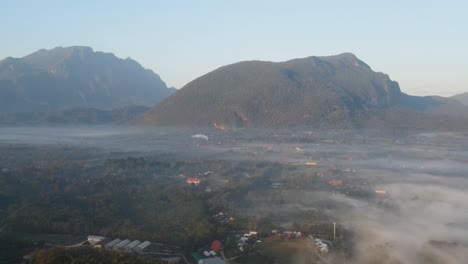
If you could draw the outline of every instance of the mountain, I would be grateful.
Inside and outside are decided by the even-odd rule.
[[[104,110],[92,108],[72,108],[57,112],[0,112],[0,125],[16,126],[29,125],[91,125],[96,124],[100,125],[105,124],[121,124],[133,119],[149,110],[151,107],[139,106],[127,106],[129,107],[116,108],[109,110]]]
[[[468,107],[462,104],[454,99],[437,96],[413,96],[402,93],[399,100],[398,104],[385,109],[374,109],[364,114],[365,117],[358,120],[354,123],[359,127],[379,129],[407,130],[409,129],[437,131],[459,131],[468,129]]]
[[[422,119],[429,113],[442,114],[455,112],[462,106],[454,104],[448,99],[433,97],[415,97],[402,93],[397,82],[391,80],[388,75],[374,71],[365,63],[349,52],[335,56],[302,58],[283,62],[245,61],[222,67],[196,79],[157,105],[139,121],[143,124],[165,126],[211,126],[238,127],[276,127],[293,126],[342,127],[371,126],[368,121],[392,111],[402,118],[408,113]],[[399,122],[390,118],[389,122]]]
[[[452,98],[457,100],[463,104],[467,106],[468,106],[468,92],[460,94],[453,96],[452,97]]]
[[[390,80],[387,75],[373,72],[368,65],[356,58],[353,54],[347,53],[335,56],[323,57],[311,57],[303,59],[297,59],[279,63],[259,61],[246,61],[222,67],[191,82],[170,97],[163,101],[145,116],[145,121],[151,124],[164,125],[200,125],[204,126],[218,123],[234,126],[266,126],[289,125],[306,125],[336,119],[346,119],[370,107],[384,107],[394,105],[400,93],[398,84]]]
[[[6,58],[0,62],[0,112],[57,112],[71,108],[93,108],[105,110],[129,106],[151,106],[173,93],[175,89],[169,89],[157,74],[148,69],[144,69],[140,64],[130,58],[124,59],[118,58],[111,53],[97,52],[88,47],[73,46],[75,47],[59,47],[49,50],[43,49],[21,58]]]

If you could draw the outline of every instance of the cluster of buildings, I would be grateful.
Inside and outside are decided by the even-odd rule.
[[[198,264],[224,264],[227,262],[223,259],[222,254],[218,253],[222,250],[222,243],[218,240],[216,240],[212,242],[211,247],[210,249],[202,249],[198,252],[192,253],[192,256],[197,263]]]
[[[337,179],[333,179],[327,182],[329,188],[334,194],[338,193],[346,195],[359,194],[368,193],[370,194],[375,192],[377,194],[385,194],[385,190],[374,190],[373,186],[365,179],[355,177],[353,178]],[[345,169],[340,171],[346,171]],[[350,171],[355,171],[354,169]]]
[[[186,180],[187,184],[191,184],[198,185],[201,183],[201,178],[198,178],[201,176],[207,176],[214,173],[211,171],[207,171],[203,173],[197,173],[197,176],[200,176],[198,177],[187,177]],[[180,174],[179,177],[185,178],[185,176],[184,174]],[[211,189],[210,190],[211,192]]]
[[[309,237],[312,243],[314,243],[316,247],[320,254],[325,255],[327,255],[329,251],[328,245],[321,240],[322,239],[317,238],[313,239],[315,238],[311,235],[309,235]]]
[[[250,231],[249,233],[245,233],[238,241],[238,247],[240,251],[244,251],[245,248],[249,241],[254,240],[258,239],[257,238],[258,233],[255,231]]]
[[[213,220],[214,220],[220,224],[226,224],[235,220],[236,219],[227,212],[220,212],[217,214],[212,215]]]
[[[282,234],[282,238],[286,240],[288,240],[297,239],[302,237],[302,233],[299,231],[284,231]]]
[[[272,182],[272,188],[276,189],[281,188],[284,184],[280,182]]]
[[[132,252],[143,253],[151,244],[151,242],[147,241],[142,242],[138,240],[133,241],[126,239],[125,240],[117,239],[112,240],[108,238],[102,236],[98,236],[90,235],[88,238],[88,242],[93,246],[97,248],[103,248],[111,250],[116,250],[126,252]]]
[[[280,238],[286,240],[290,240],[302,238],[302,233],[299,231],[286,231],[280,232],[277,230],[272,230],[272,235]]]

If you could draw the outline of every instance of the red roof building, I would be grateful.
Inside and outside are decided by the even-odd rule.
[[[218,240],[216,240],[212,242],[211,247],[213,251],[220,251],[222,248],[222,243]]]
[[[329,185],[336,186],[342,185],[343,183],[343,181],[341,180],[331,180],[330,182],[329,180]]]
[[[187,181],[188,184],[193,184],[197,185],[200,184],[201,180],[198,178],[188,178]]]

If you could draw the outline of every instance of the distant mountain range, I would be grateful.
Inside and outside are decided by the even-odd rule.
[[[407,95],[401,92],[398,83],[390,79],[386,74],[375,72],[365,63],[349,52],[334,56],[301,58],[278,63],[262,61],[245,61],[222,67],[196,79],[161,102],[139,120],[141,124],[165,126],[204,126],[227,127],[277,127],[294,126],[366,128],[400,128],[431,129],[435,128],[456,129],[468,127],[468,122],[463,123],[467,118],[468,108],[455,100],[441,97],[421,97]]]
[[[457,100],[463,104],[467,106],[468,106],[468,92],[460,94],[459,94],[452,97],[452,98]]]
[[[181,89],[168,88],[157,74],[143,67],[132,59],[119,59],[110,53],[96,52],[88,47],[75,46],[48,50],[43,49],[22,58],[6,58],[0,62],[0,124],[84,124],[121,123],[131,119],[132,123],[161,126],[186,126],[227,128],[234,127],[284,127],[303,126],[325,128],[443,129],[447,130],[468,129],[468,93],[448,98],[431,96],[425,97],[412,96],[402,93],[398,84],[383,73],[375,72],[365,63],[349,52],[333,56],[296,59],[283,62],[246,61],[224,66],[194,80]]]
[[[175,89],[167,87],[158,75],[152,71],[144,68],[138,63],[130,58],[120,59],[110,53],[96,52],[88,47],[73,46],[75,47],[59,47],[49,50],[43,49],[21,58],[6,58],[0,62],[0,112],[5,113],[43,113],[60,112],[67,109],[88,108],[106,110],[132,106],[153,106],[161,100],[173,93]]]

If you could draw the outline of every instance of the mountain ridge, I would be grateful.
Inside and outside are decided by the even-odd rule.
[[[86,107],[107,110],[129,106],[151,106],[173,93],[174,89],[169,89],[159,76],[151,70],[143,68],[139,63],[130,58],[124,59],[118,58],[114,54],[96,51],[89,47],[81,46],[73,46],[69,47],[58,47],[48,50],[42,49],[21,58],[8,57],[0,62],[0,112],[62,111],[68,108]]]
[[[333,106],[338,105],[335,109],[344,114],[355,111],[351,106],[355,101],[365,101],[377,107],[393,104],[395,100],[394,96],[400,92],[398,84],[390,80],[386,74],[376,73],[371,81],[384,82],[388,93],[377,91],[370,94],[360,87],[363,82],[359,79],[353,78],[347,90],[342,88],[347,77],[363,70],[367,75],[371,68],[351,53],[345,53],[334,56],[319,57],[315,56],[281,62],[255,61],[245,61],[223,66],[192,81],[173,95],[154,107],[152,111],[157,119],[162,115],[176,111],[169,105],[181,105],[181,110],[185,111],[184,115],[157,120],[154,124],[175,125],[189,121],[188,125],[209,125],[216,122],[237,126],[250,126],[248,119],[261,126],[283,124],[289,125],[304,124],[300,122],[287,122],[291,119],[294,112],[280,120],[261,120],[264,115],[258,108],[268,112],[277,112],[278,116],[288,108],[288,104],[301,102],[305,115],[320,112],[332,111]],[[195,98],[204,102],[193,107],[193,101],[189,99],[180,104],[178,97],[185,97],[185,93],[190,98]],[[208,122],[196,114],[196,108],[211,116],[212,120]],[[228,118],[217,115],[208,109],[207,104],[214,108],[216,112],[230,112]],[[316,96],[321,96],[327,103],[318,104],[313,102]],[[315,116],[309,123],[316,121],[321,117]],[[247,118],[244,113],[249,111],[253,114]],[[182,121],[185,115],[191,116],[188,120]],[[283,103],[283,109],[276,108]],[[146,117],[147,122],[149,118],[151,111]],[[192,104],[191,110],[186,108]],[[371,86],[370,82],[364,85]],[[275,118],[269,114],[270,119]],[[215,98],[210,99],[213,94]]]
[[[463,93],[459,94],[458,94],[451,97],[452,98],[458,101],[467,106],[468,106],[468,92]]]
[[[275,127],[294,126],[339,127],[369,126],[365,119],[372,119],[369,113],[381,113],[382,111],[411,112],[418,116],[429,114],[439,114],[454,113],[467,110],[447,99],[442,100],[435,97],[418,97],[407,95],[401,92],[399,84],[384,73],[372,71],[371,67],[351,53],[344,53],[332,56],[314,56],[279,62],[257,61],[244,61],[220,67],[192,81],[171,96],[162,101],[137,122],[146,125],[169,126],[206,126],[241,127]]]

